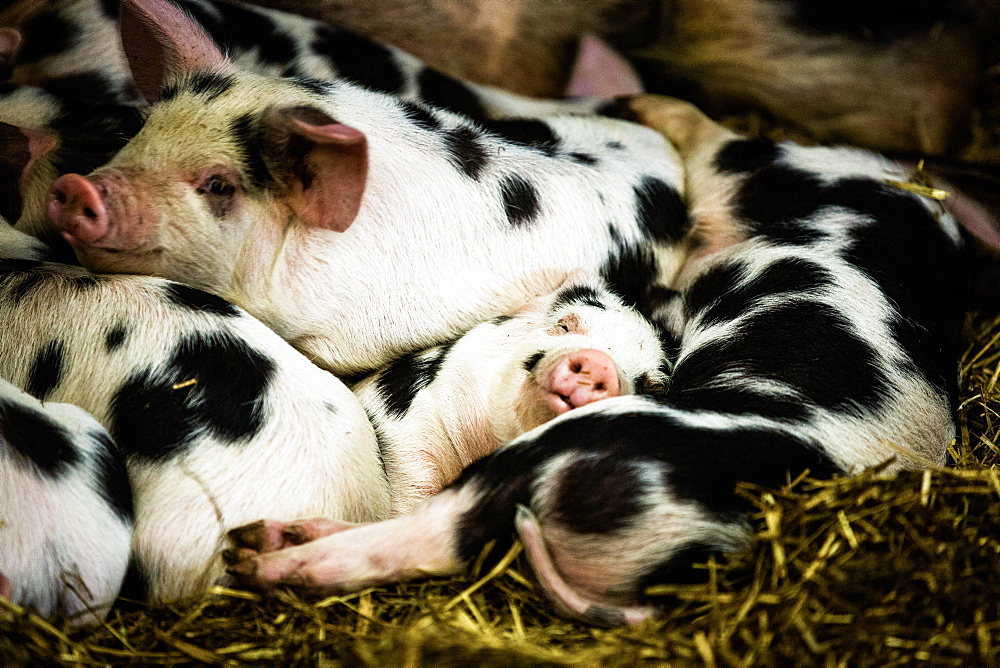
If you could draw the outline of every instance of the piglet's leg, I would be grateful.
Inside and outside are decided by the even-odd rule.
[[[222,553],[229,565],[227,572],[244,585],[266,590],[281,584],[300,585],[315,591],[338,593],[429,575],[446,575],[460,572],[464,565],[455,552],[457,519],[467,505],[462,491],[446,491],[418,506],[413,513],[393,519],[335,532],[298,545],[266,551],[278,543],[275,533],[281,523],[264,521],[257,529],[243,527],[230,534],[238,547]]]
[[[275,520],[261,520],[238,527],[229,532],[228,536],[236,546],[253,549],[258,552],[269,552],[304,543],[363,525],[326,518],[312,518],[287,522]]]
[[[736,134],[711,119],[692,103],[676,98],[652,94],[634,96],[628,103],[628,107],[637,117],[637,121],[660,132],[675,146],[685,161],[707,158],[711,159],[720,145],[738,137]]]

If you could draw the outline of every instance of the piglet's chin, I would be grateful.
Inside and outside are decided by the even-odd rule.
[[[567,412],[575,408],[568,401],[566,398],[556,394],[549,393],[546,397],[546,404],[553,412],[557,416]]]

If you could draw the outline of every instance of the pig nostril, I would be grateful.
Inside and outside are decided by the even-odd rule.
[[[67,198],[64,192],[60,190],[56,190],[54,193],[55,198],[58,203],[63,204],[67,203]]]
[[[574,373],[580,373],[582,369],[582,365],[579,363],[574,363],[570,366],[570,370]]]
[[[83,212],[86,217],[91,219],[96,218],[96,214],[94,210],[89,207],[85,207]]]

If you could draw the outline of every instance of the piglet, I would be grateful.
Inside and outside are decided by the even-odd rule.
[[[620,290],[622,277],[645,285],[670,282],[683,253],[687,219],[681,199],[680,164],[660,134],[631,123],[597,117],[560,116],[549,119],[482,122],[338,81],[331,83],[257,76],[234,69],[197,25],[164,0],[139,0],[123,5],[124,40],[141,90],[156,100],[141,132],[107,165],[89,176],[65,175],[52,185],[48,213],[85,266],[95,271],[155,274],[207,290],[242,306],[323,367],[341,375],[368,372],[401,355],[449,340],[479,323],[510,311],[534,296],[551,292],[576,267],[599,274]]]
[[[402,357],[352,387],[376,428],[392,494],[392,514],[402,514],[458,477],[464,467],[520,435],[572,409],[615,396],[656,392],[665,386],[667,360],[654,326],[608,289],[601,279],[577,270],[555,292],[535,298],[512,314],[478,325],[456,341]]]
[[[0,376],[62,415],[93,414],[84,435],[106,429],[121,450],[134,494],[135,518],[132,546],[140,579],[151,601],[164,601],[199,593],[225,576],[216,556],[226,530],[261,516],[275,513],[322,514],[352,522],[374,521],[389,516],[389,491],[372,427],[358,401],[342,382],[314,365],[251,316],[226,301],[181,284],[149,277],[93,275],[81,268],[26,259],[0,259]],[[29,547],[0,551],[0,571],[10,578],[20,599],[41,585],[27,582],[18,561],[5,563],[6,555],[35,556]],[[88,481],[97,444],[65,464],[50,462],[59,479]],[[33,505],[3,510],[4,522],[33,524]],[[116,564],[115,544],[108,538],[107,553],[98,541],[86,558]],[[69,491],[53,501],[55,511],[78,514],[81,503]],[[21,490],[4,503],[22,504],[32,497]],[[54,440],[55,455],[69,451],[70,445]],[[7,439],[32,433],[18,428]],[[113,597],[110,584],[98,593]],[[65,402],[81,408],[55,408]]]
[[[78,626],[100,623],[114,602],[129,566],[133,519],[132,498],[121,455],[107,431],[83,409],[66,403],[43,402],[0,378],[0,578],[0,594],[44,616],[65,615]]]

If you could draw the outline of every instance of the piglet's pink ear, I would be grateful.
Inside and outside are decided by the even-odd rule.
[[[167,77],[198,69],[225,71],[231,69],[229,62],[212,40],[191,17],[167,0],[123,0],[120,21],[123,47],[137,87],[145,99],[151,103],[158,101],[162,84]]]
[[[366,137],[361,131],[338,122],[322,111],[314,107],[301,106],[279,109],[272,115],[270,132],[279,138],[280,143],[275,149],[281,154],[279,172],[289,174],[290,203],[297,214],[307,225],[342,232],[352,224],[357,215],[365,189],[368,165]]]
[[[564,94],[569,97],[591,97],[610,98],[640,94],[644,92],[643,83],[629,61],[601,39],[591,34],[584,34],[580,39],[577,55]]]
[[[53,134],[39,130],[21,128],[0,122],[0,146],[5,147],[0,153],[0,183],[9,184],[0,190],[0,216],[5,218],[12,224],[18,221],[21,211],[20,189],[23,185],[24,177],[35,163],[57,146],[57,139]]]

